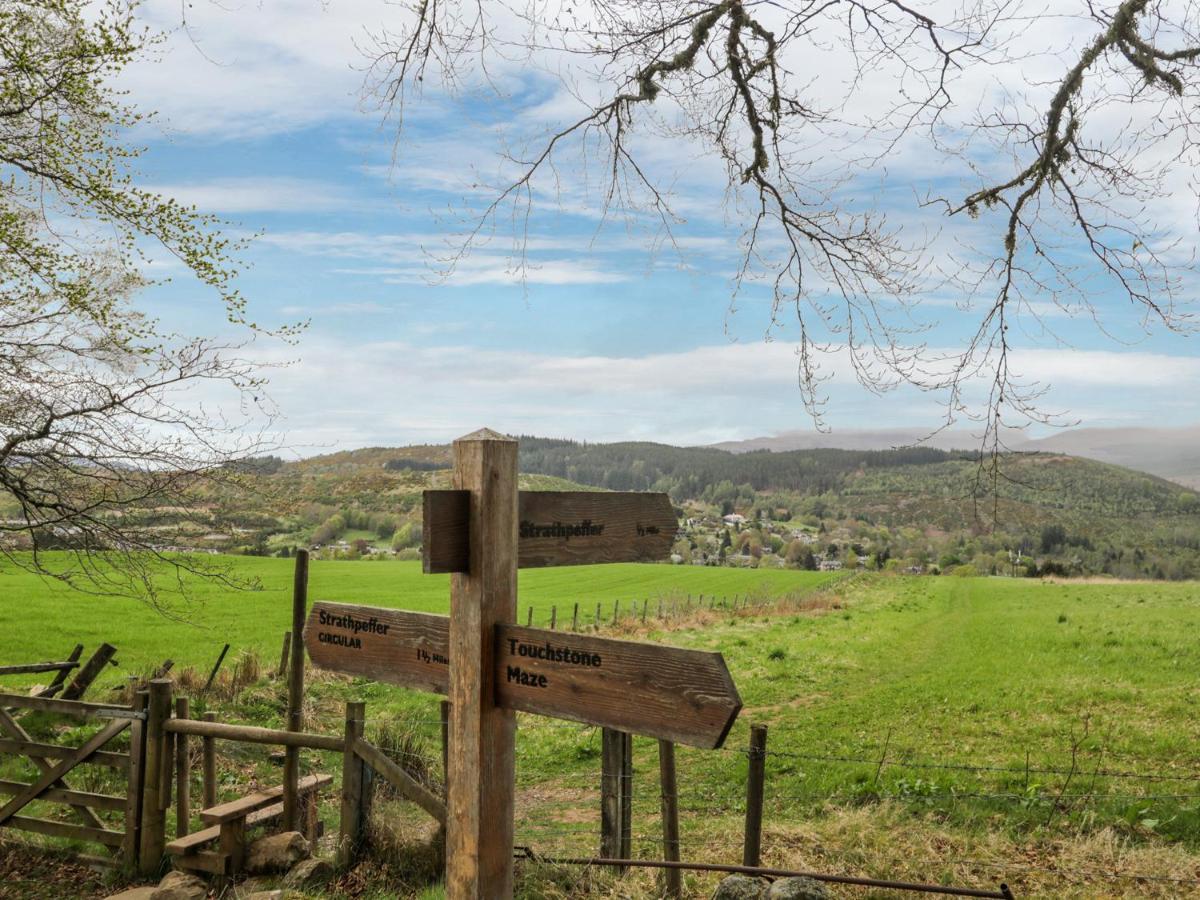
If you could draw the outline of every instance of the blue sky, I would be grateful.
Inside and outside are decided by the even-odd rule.
[[[506,122],[554,121],[565,105],[552,79],[514,67],[500,76],[502,96],[455,99],[431,93],[412,106],[403,139],[359,98],[363,60],[354,42],[395,12],[382,3],[266,2],[234,10],[196,4],[187,35],[178,28],[178,6],[153,3],[143,12],[150,23],[173,31],[154,59],[138,64],[124,79],[135,103],[159,111],[159,122],[138,135],[148,149],[140,164],[143,182],[257,233],[241,285],[258,322],[311,320],[297,347],[257,346],[263,360],[292,362],[271,375],[285,441],[296,453],[445,440],[485,424],[506,431],[604,440],[641,439],[700,444],[811,427],[796,387],[795,333],[785,324],[766,342],[769,300],[762,287],[748,287],[730,314],[730,279],[737,262],[738,222],[720,210],[720,168],[693,148],[648,140],[642,147],[672,188],[685,220],[673,230],[683,253],[664,246],[644,217],[600,223],[585,171],[566,169],[560,197],[539,196],[529,226],[530,264],[523,285],[512,271],[512,231],[502,226],[444,281],[436,273],[470,204],[489,198],[487,184],[499,176],[497,133]],[[1045,406],[1085,425],[1188,424],[1199,419],[1200,373],[1192,340],[1136,331],[1136,317],[1113,297],[1105,321],[1132,346],[1107,341],[1088,321],[1055,313],[1046,320],[1072,338],[1066,350],[1029,323],[1021,339],[1021,370],[1054,386]],[[904,389],[878,398],[859,388],[836,357],[830,360],[828,423],[834,429],[938,426],[939,398]],[[989,222],[948,226],[913,213],[915,191],[957,187],[956,174],[930,170],[921,160],[901,158],[879,188],[879,174],[853,185],[918,236],[942,227],[938,240],[987,240]],[[182,277],[142,298],[148,309],[183,331],[212,332],[223,328],[220,304]],[[955,312],[953,295],[933,296],[929,311],[939,322],[924,338],[933,346],[954,348],[966,338],[973,320]],[[1197,226],[1182,203],[1174,215],[1193,243]]]

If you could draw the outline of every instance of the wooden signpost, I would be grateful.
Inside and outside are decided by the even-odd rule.
[[[721,746],[742,705],[720,654],[507,624],[495,626],[494,677],[496,703],[504,708],[563,718],[709,749]],[[447,616],[319,601],[312,608],[303,636],[314,665],[381,681],[444,694],[448,692],[451,651],[449,640],[450,622]]]
[[[678,525],[666,494],[517,491],[517,441],[484,429],[454,442],[453,490],[424,494],[424,571],[452,573],[450,617],[321,601],[312,607],[303,640],[316,666],[449,695],[450,704],[446,855],[448,900],[512,897],[516,709],[707,748],[721,746],[742,705],[721,655],[516,625],[516,568],[661,559],[669,554]]]

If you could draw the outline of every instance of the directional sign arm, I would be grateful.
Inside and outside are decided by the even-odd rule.
[[[525,491],[519,493],[518,530],[518,568],[662,560],[668,556],[679,526],[667,493],[577,491],[573,492]],[[423,565],[425,573],[466,572],[469,556],[467,525],[470,499],[467,491],[425,491],[423,506]]]

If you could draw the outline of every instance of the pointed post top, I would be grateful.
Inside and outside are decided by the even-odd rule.
[[[455,439],[453,443],[476,442],[489,441],[511,443],[518,443],[515,438],[500,433],[485,427],[471,433]]]

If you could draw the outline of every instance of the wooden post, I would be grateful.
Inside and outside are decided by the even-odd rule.
[[[125,871],[130,874],[137,872],[144,785],[143,777],[146,733],[144,720],[135,718],[130,727],[130,758],[124,821],[125,835],[122,846],[122,864]],[[135,712],[146,712],[148,698],[146,693],[133,692],[130,702]]]
[[[663,618],[663,600],[661,596],[658,599],[658,609],[657,618],[662,621]]]
[[[621,800],[620,784],[624,769],[622,758],[624,744],[621,733],[613,729],[603,728],[601,734],[601,782],[600,789],[601,811],[601,829],[599,854],[601,858],[615,859],[620,852]]]
[[[164,852],[165,842],[165,811],[161,803],[163,771],[170,763],[166,755],[166,733],[164,726],[170,716],[172,683],[164,678],[149,682],[149,701],[145,725],[146,747],[143,779],[139,871],[146,876],[158,873]]]
[[[557,610],[556,606],[552,606],[552,609],[550,623],[550,630],[556,630],[557,618]]]
[[[527,609],[527,627],[532,627],[533,623],[533,619],[534,611],[532,605]]]
[[[614,607],[612,623],[614,627],[618,624],[619,608],[619,599],[614,601]]]
[[[345,709],[345,735],[346,748],[343,754],[343,766],[339,839],[337,847],[337,864],[341,867],[352,865],[363,837],[363,762],[353,750],[354,741],[363,736],[365,712],[365,704],[361,702],[347,702]]]
[[[622,733],[622,762],[620,788],[621,825],[619,846],[620,858],[625,859],[631,858],[632,846],[632,802],[633,770],[632,733]],[[627,871],[627,867],[621,867],[618,871],[623,874]]]
[[[647,619],[648,599],[643,601],[641,617],[641,621],[643,625],[646,623]]]
[[[202,693],[206,694],[213,684],[230,648],[230,644],[226,643],[219,655],[214,665],[202,690]]]
[[[277,678],[282,678],[287,670],[287,666],[290,654],[291,631],[286,631],[283,635],[281,655],[276,675]]]
[[[574,608],[572,620],[572,631],[578,631],[578,624],[579,604],[577,601],[574,605]]]
[[[57,673],[49,685],[44,689],[38,692],[37,696],[51,697],[58,693],[62,688],[71,669],[67,668],[61,668]],[[66,662],[77,663],[84,648],[83,644],[76,644],[71,653],[67,658]]]
[[[515,777],[515,713],[495,706],[495,625],[515,621],[517,590],[517,441],[485,429],[454,441],[453,488],[469,491],[469,570],[451,575],[449,693],[451,708],[451,743],[446,854],[447,862],[446,890],[448,900],[510,899],[513,888],[513,845]]]
[[[596,607],[595,620],[595,627],[598,629],[600,625],[601,617],[601,604],[598,600]]]
[[[79,671],[71,682],[62,693],[62,699],[71,700],[77,700],[81,698],[91,684],[100,674],[105,666],[116,653],[116,649],[113,645],[103,642]]]
[[[287,730],[298,732],[303,730],[304,650],[302,635],[306,616],[309,558],[308,550],[300,549],[296,553],[293,592],[291,654],[288,676]],[[297,788],[300,772],[300,750],[296,747],[289,747],[285,749],[284,773],[283,816],[282,827],[284,831],[295,831],[300,824]]]
[[[674,744],[669,741],[659,740],[660,781],[663,836],[663,860],[670,862],[678,862],[680,858],[678,812],[678,799]],[[666,897],[677,898],[682,896],[681,872],[677,869],[666,869],[665,874]]]
[[[191,771],[189,742],[188,735],[178,733],[175,737],[176,798],[176,838],[189,835],[191,814],[190,803]],[[180,696],[176,701],[176,719],[190,719],[189,698]]]
[[[203,777],[202,790],[202,795],[203,808],[207,809],[216,805],[216,766],[215,737],[202,737],[202,773]],[[202,719],[206,722],[216,722],[216,714],[212,712],[205,712]]]
[[[767,725],[752,725],[750,734],[749,761],[747,784],[747,794],[743,865],[748,866],[759,866],[761,856],[761,838],[767,733]]]

